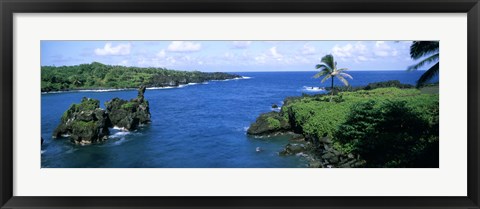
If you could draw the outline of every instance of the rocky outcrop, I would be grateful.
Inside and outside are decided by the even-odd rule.
[[[114,126],[127,130],[134,130],[140,125],[149,123],[151,120],[151,115],[149,109],[149,105],[148,101],[144,97],[145,87],[140,87],[137,97],[128,101],[119,98],[115,98],[105,103],[105,106],[110,118],[111,124]]]
[[[99,100],[84,97],[80,104],[72,104],[67,111],[65,111],[61,119],[61,123],[56,128],[52,136],[53,138],[68,137],[74,142],[78,144],[89,144],[94,142],[106,140],[108,138],[110,122],[109,118],[105,110],[101,109],[99,105]]]
[[[341,151],[334,148],[333,143],[328,137],[325,137],[318,139],[309,136],[305,139],[312,143],[312,146],[309,167],[318,168],[348,168],[363,167],[366,162],[359,157],[352,154],[346,154]]]
[[[290,155],[294,155],[302,153],[306,153],[311,148],[310,143],[306,142],[308,143],[291,143],[287,144],[283,150],[279,152],[279,155],[286,156]]]
[[[64,112],[60,123],[54,131],[51,137],[55,138],[68,137],[75,143],[80,144],[90,144],[96,142],[102,141],[107,139],[109,134],[109,128],[115,126],[128,130],[135,130],[139,125],[149,123],[151,115],[150,114],[148,101],[144,99],[145,87],[141,87],[138,91],[137,97],[128,101],[117,98],[115,98],[105,103],[106,109],[108,110],[101,109],[99,105],[99,100],[84,97],[80,104],[72,104],[67,111]]]
[[[257,118],[256,122],[252,123],[247,131],[248,135],[273,135],[286,131],[290,130],[290,126],[289,122],[281,113],[277,112],[268,112],[270,113],[265,113],[261,115]]]

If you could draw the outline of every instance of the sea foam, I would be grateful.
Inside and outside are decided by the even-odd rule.
[[[149,87],[145,89],[150,90],[155,90],[168,89],[177,88],[172,86],[167,86],[165,87]]]
[[[314,87],[304,86],[302,90],[304,91],[315,92],[321,92],[326,91],[326,89],[322,87]]]

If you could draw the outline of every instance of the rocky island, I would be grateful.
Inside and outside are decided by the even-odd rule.
[[[138,89],[138,96],[135,98],[128,101],[117,98],[115,98],[105,103],[106,110],[100,108],[100,104],[99,100],[84,97],[80,104],[73,104],[66,110],[61,118],[61,122],[54,131],[52,135],[53,138],[69,137],[71,141],[77,144],[89,144],[106,140],[109,135],[109,128],[116,127],[126,130],[134,130],[140,126],[140,125],[149,123],[151,118],[148,101],[144,98],[145,86],[143,86]]]
[[[150,114],[148,101],[144,99],[144,93],[146,88],[143,86],[138,90],[138,94],[137,98],[132,99],[129,101],[116,98],[106,102],[105,106],[109,116],[112,126],[127,130],[134,130],[140,125],[149,123],[151,115]]]
[[[340,167],[438,167],[438,140],[439,120],[438,116],[439,106],[438,86],[429,86],[419,89],[395,81],[374,83],[345,92],[337,92],[332,96],[323,94],[286,98],[280,112],[271,112],[262,114],[249,127],[247,134],[257,137],[268,137],[283,134],[292,135],[292,141],[278,154],[283,155],[302,155],[308,158],[310,162],[309,167],[321,167],[325,168]]]

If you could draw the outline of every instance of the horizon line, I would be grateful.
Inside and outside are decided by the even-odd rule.
[[[195,70],[191,70],[173,69],[165,67],[156,67],[148,66],[150,67],[142,66],[131,66],[117,65],[105,64],[98,62],[96,62],[104,65],[115,66],[129,67],[140,68],[154,68],[167,70],[180,71],[191,72],[196,71],[208,73],[220,72],[223,73],[238,73],[259,72],[270,73],[279,72],[319,72],[316,70],[281,70],[277,71],[265,70],[261,70],[257,71],[257,70],[236,71],[209,71]],[[372,72],[379,71],[377,72],[394,71],[407,71],[406,69],[398,70],[368,70],[362,69],[360,70],[348,70],[348,72],[366,72],[364,71]],[[57,66],[53,65],[42,65],[39,67],[69,67],[82,65],[86,65],[94,63],[94,62],[90,63],[87,63],[71,65],[61,65]],[[425,70],[414,70],[417,71],[427,71]]]

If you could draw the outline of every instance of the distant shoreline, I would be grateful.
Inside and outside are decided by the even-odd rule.
[[[136,88],[99,88],[95,89],[91,88],[89,89],[74,89],[70,90],[54,91],[50,91],[44,92],[46,91],[41,91],[41,94],[55,94],[66,93],[87,92],[104,92],[125,91],[135,91],[138,89]],[[251,77],[246,76],[242,76],[240,77],[231,79],[219,80],[211,80],[200,83],[191,83],[181,84],[174,86],[166,86],[158,87],[152,86],[145,88],[148,90],[156,90],[169,89],[182,88],[188,86],[204,84],[208,84],[208,82],[212,82],[229,81],[236,80],[251,79]]]

